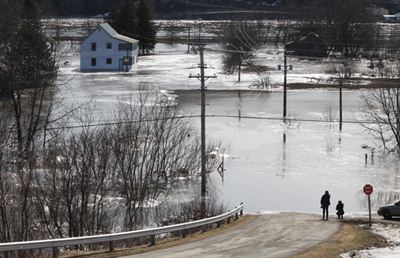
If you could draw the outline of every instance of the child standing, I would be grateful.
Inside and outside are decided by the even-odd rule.
[[[338,219],[343,219],[344,211],[344,203],[343,205],[342,201],[339,200],[337,205],[336,207]]]

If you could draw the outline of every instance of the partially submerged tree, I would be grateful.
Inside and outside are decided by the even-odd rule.
[[[369,50],[375,39],[375,27],[371,21],[371,17],[373,17],[370,13],[369,2],[366,0],[338,0],[334,1],[328,0],[319,1],[315,0],[306,2],[303,12],[307,14],[310,23],[305,23],[302,30],[306,35],[310,32],[314,32],[321,36],[330,47],[331,51],[340,53],[347,57],[356,57],[363,53],[365,50]],[[299,8],[303,8],[301,5]]]
[[[110,14],[108,18],[108,21],[113,28],[120,33],[127,36],[136,34],[136,27],[137,23],[136,12],[135,1],[131,0],[121,0],[115,1],[111,9]]]
[[[144,55],[145,54],[153,50],[156,42],[155,37],[156,39],[156,30],[153,21],[153,16],[150,9],[148,5],[148,1],[141,0],[138,5],[136,14],[137,18],[136,34],[138,37],[139,43],[139,47]]]
[[[252,61],[255,51],[265,44],[268,37],[269,30],[264,29],[261,23],[241,22],[232,22],[222,29],[220,36],[224,45],[225,51],[223,58],[223,68],[225,72],[231,73],[237,69],[238,71],[238,81],[241,81],[241,71],[242,65],[248,66],[256,72],[260,72],[256,65]]]
[[[392,73],[398,79],[397,85],[381,88],[371,90],[363,96],[363,109],[366,121],[370,121],[372,123],[361,123],[364,127],[368,129],[370,133],[378,139],[385,150],[393,151],[394,150],[400,153],[400,63],[398,60],[392,67]]]

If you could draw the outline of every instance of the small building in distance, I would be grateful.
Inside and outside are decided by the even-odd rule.
[[[80,49],[80,70],[84,72],[113,71],[130,71],[137,60],[139,48],[138,44],[138,40],[118,34],[108,23],[103,23],[98,26],[96,30],[87,37],[82,43]]]
[[[298,40],[289,42],[285,46],[288,55],[300,56],[305,57],[327,57],[328,55],[328,47],[320,37],[316,33],[312,32],[310,32],[310,33],[303,37]]]
[[[384,21],[384,22],[391,23],[400,23],[400,13],[397,13],[393,15],[383,15]]]

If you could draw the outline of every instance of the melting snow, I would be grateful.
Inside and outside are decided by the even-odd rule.
[[[400,227],[397,225],[392,225],[376,224],[372,226],[371,231],[374,233],[386,238],[390,246],[385,248],[373,248],[368,250],[354,251],[347,253],[341,255],[342,258],[356,257],[357,258],[389,258],[400,257]]]

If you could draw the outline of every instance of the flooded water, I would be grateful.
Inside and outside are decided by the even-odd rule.
[[[279,119],[282,114],[282,92],[263,93],[230,91],[207,91],[207,115],[212,116],[207,118],[207,137],[222,140],[225,145],[229,145],[228,153],[230,158],[225,160],[226,171],[223,183],[216,170],[213,174],[211,184],[217,188],[220,198],[230,207],[244,201],[247,211],[254,212],[265,210],[281,210],[315,212],[320,212],[319,200],[325,190],[329,190],[332,196],[330,202],[334,205],[340,200],[344,201],[346,212],[355,212],[366,211],[366,198],[362,191],[363,184],[370,183],[375,187],[375,193],[384,194],[397,188],[399,180],[398,174],[380,162],[376,155],[373,163],[370,157],[370,151],[360,147],[364,144],[373,146],[372,137],[357,123],[345,123],[341,134],[338,129],[338,123],[327,123],[328,109],[335,120],[338,116],[338,93],[334,91],[313,91],[288,92],[288,113],[295,118],[317,120],[322,122],[294,121],[287,129]],[[344,93],[344,121],[354,121],[360,117],[360,100],[361,92],[348,91]],[[179,104],[185,112],[196,115],[200,114],[200,93],[195,91],[177,91]],[[378,198],[373,198],[373,206],[379,206]],[[368,164],[365,164],[364,153],[369,155]],[[195,118],[195,124],[200,125],[199,119]],[[241,118],[224,116],[239,116],[239,109]],[[285,133],[286,142],[282,141]]]
[[[370,150],[361,148],[362,145],[375,146],[370,136],[356,121],[363,118],[360,109],[360,99],[362,91],[343,91],[343,117],[346,122],[343,126],[343,131],[339,134],[338,123],[328,123],[338,119],[338,92],[334,90],[323,90],[317,89],[288,91],[288,114],[291,122],[289,128],[282,125],[282,91],[277,88],[270,92],[247,91],[248,85],[254,81],[253,74],[243,74],[241,83],[236,83],[236,76],[218,74],[219,79],[208,81],[207,102],[207,138],[221,140],[225,146],[230,146],[227,152],[231,158],[225,160],[226,170],[223,184],[217,172],[213,173],[212,183],[216,188],[219,196],[230,208],[244,201],[247,211],[276,210],[319,212],[319,200],[325,189],[332,193],[332,205],[341,199],[344,203],[346,212],[366,211],[366,199],[361,190],[364,184],[371,183],[375,189],[372,200],[375,207],[381,204],[388,196],[399,188],[399,173],[392,165],[380,160],[377,153],[373,165],[369,157],[367,166],[364,160],[365,153],[370,154]],[[193,115],[194,124],[200,126],[200,93],[198,80],[188,79],[188,74],[197,71],[188,68],[197,67],[198,56],[185,54],[186,45],[159,45],[159,55],[142,57],[135,70],[129,73],[79,73],[79,57],[74,55],[68,56],[69,64],[61,66],[62,76],[68,82],[60,90],[60,101],[74,104],[93,99],[96,103],[96,115],[105,120],[120,98],[139,93],[140,89],[158,91],[162,89],[177,96],[177,102],[182,109],[182,113]],[[311,71],[323,77],[326,67],[322,64],[297,61],[295,70],[290,72],[288,78],[289,82],[300,82]],[[220,64],[221,54],[210,53],[206,56],[207,62],[218,68]],[[282,81],[282,73],[278,71],[271,71],[272,81]],[[271,55],[267,59],[269,66],[279,63],[279,56]],[[282,142],[285,134],[286,142]]]

